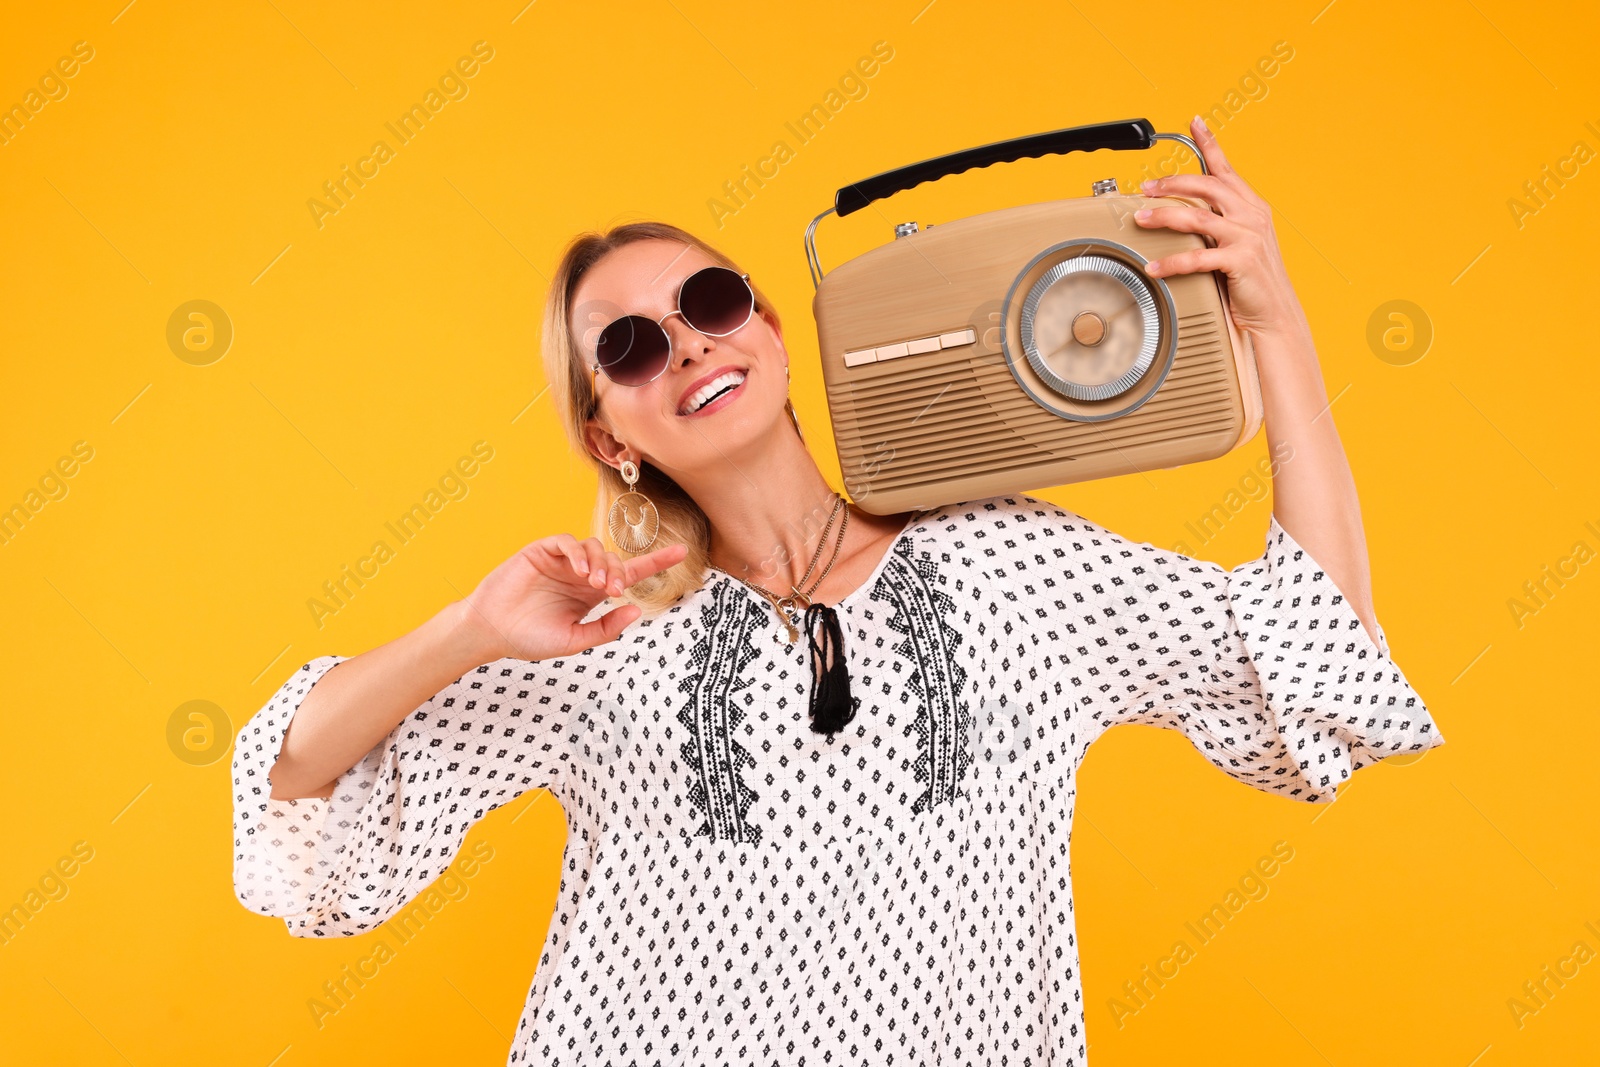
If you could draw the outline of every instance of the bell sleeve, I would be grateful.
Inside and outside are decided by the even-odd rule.
[[[1028,497],[1032,521],[1019,575],[1045,569],[1051,579],[1029,605],[1053,663],[1045,664],[1051,691],[1075,689],[1090,716],[1084,745],[1120,723],[1142,723],[1180,731],[1212,765],[1252,787],[1302,802],[1325,803],[1336,799],[1336,787],[1358,770],[1390,755],[1421,753],[1445,743],[1424,702],[1395,662],[1380,624],[1375,642],[1339,589],[1315,559],[1272,516],[1262,556],[1229,569],[1146,543],[1135,543],[1066,510]]]
[[[507,658],[477,667],[446,687],[409,715],[338,779],[329,798],[272,799],[269,775],[292,719],[307,694],[328,671],[349,657],[328,654],[303,664],[238,732],[232,760],[236,896],[248,910],[283,919],[291,935],[305,937],[349,936],[375,929],[418,895],[441,874],[460,849],[468,829],[490,811],[537,787],[557,788],[569,754],[569,729],[577,709],[596,699],[607,662],[616,650],[603,644],[570,658],[534,662]]]

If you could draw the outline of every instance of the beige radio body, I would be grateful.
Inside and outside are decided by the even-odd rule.
[[[1211,271],[1153,279],[1140,269],[1147,261],[1207,245],[1200,235],[1139,226],[1131,216],[1141,207],[1202,201],[1107,193],[998,210],[910,232],[836,267],[820,280],[813,303],[826,395],[845,487],[854,503],[873,514],[888,514],[1212,459],[1255,437],[1263,420],[1254,354],[1230,317],[1224,276]],[[1081,399],[1051,387],[1042,357],[1029,358],[1024,330],[1044,327],[1037,298],[1031,324],[1024,312],[1029,293],[1047,293],[1052,279],[1088,265],[1119,273],[1118,265],[1136,273],[1129,287],[1148,296],[1142,313],[1160,324],[1149,365],[1110,399]],[[1096,263],[1066,264],[1080,256],[1098,257]]]

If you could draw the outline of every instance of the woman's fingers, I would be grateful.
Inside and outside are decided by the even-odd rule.
[[[620,595],[628,586],[679,563],[687,556],[688,547],[681,544],[668,545],[626,560],[618,552],[607,550],[597,536],[580,541],[570,533],[560,533],[531,543],[520,551],[532,563],[540,557],[565,560],[575,581],[612,596]]]
[[[604,591],[609,578],[607,553],[597,538],[591,537],[584,540],[581,545],[586,557],[586,573],[591,587]]]
[[[1163,207],[1148,208],[1137,211],[1134,216],[1136,223],[1145,228],[1166,228],[1184,232],[1200,233],[1211,237],[1218,241],[1238,242],[1248,240],[1254,232],[1248,227],[1236,221],[1207,210],[1186,205],[1175,205]]]
[[[626,604],[612,610],[593,620],[575,625],[575,634],[579,649],[586,648],[612,640],[619,636],[626,626],[637,619],[643,611],[636,605]]]
[[[626,585],[631,585],[647,577],[661,572],[682,561],[687,555],[687,546],[683,544],[674,544],[659,548],[629,560],[624,564]]]
[[[1226,273],[1232,262],[1229,250],[1221,248],[1202,248],[1179,253],[1146,264],[1145,271],[1154,277],[1184,274],[1210,270],[1220,270]]]
[[[1239,193],[1214,174],[1206,175],[1179,174],[1149,180],[1142,183],[1141,190],[1150,196],[1187,196],[1200,199],[1213,206],[1224,216],[1236,215],[1251,207]]]
[[[619,596],[628,583],[626,563],[617,552],[607,550],[598,537],[591,537],[580,543],[585,554],[589,584],[609,596]]]
[[[581,575],[585,573],[587,565],[584,555],[575,537],[567,533],[560,533],[533,543],[523,550],[524,554],[530,556],[531,561],[533,550],[542,548],[549,555],[565,559],[574,573]]]
[[[1247,199],[1256,200],[1260,199],[1251,187],[1233,169],[1215,136],[1199,115],[1195,115],[1191,123],[1193,138],[1200,149],[1210,172]]]
[[[1218,176],[1232,174],[1232,169],[1218,141],[1198,114],[1191,119],[1191,130],[1193,138],[1200,150],[1209,171]]]

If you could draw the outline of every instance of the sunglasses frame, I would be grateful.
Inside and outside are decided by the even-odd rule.
[[[654,322],[667,342],[669,357],[658,372],[649,379],[634,386],[615,381],[606,370],[608,378],[616,385],[635,388],[650,384],[661,376],[671,363],[672,340],[661,325],[667,317],[677,314],[684,318],[685,323],[704,336],[719,337],[729,336],[745,326],[755,316],[757,301],[753,288],[749,283],[749,274],[736,272],[719,264],[711,264],[693,272],[683,279],[674,298],[675,307]],[[750,309],[745,319],[732,329],[721,333],[712,333],[697,329],[683,314],[681,307],[682,291],[689,281],[708,270],[724,270],[736,274],[744,284],[750,297]],[[591,398],[598,404],[597,386],[597,375],[604,368],[597,358],[591,365]],[[645,318],[641,315],[624,315],[612,320],[603,328],[597,338],[622,318],[632,317]]]

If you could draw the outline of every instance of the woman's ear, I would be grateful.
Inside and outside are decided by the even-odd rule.
[[[768,310],[763,309],[759,314],[773,332],[778,342],[780,350],[787,355],[786,348],[783,343],[782,327],[780,322]]]
[[[595,418],[591,417],[585,424],[585,442],[591,454],[613,468],[620,467],[622,460],[629,457],[627,447],[617,439]]]

